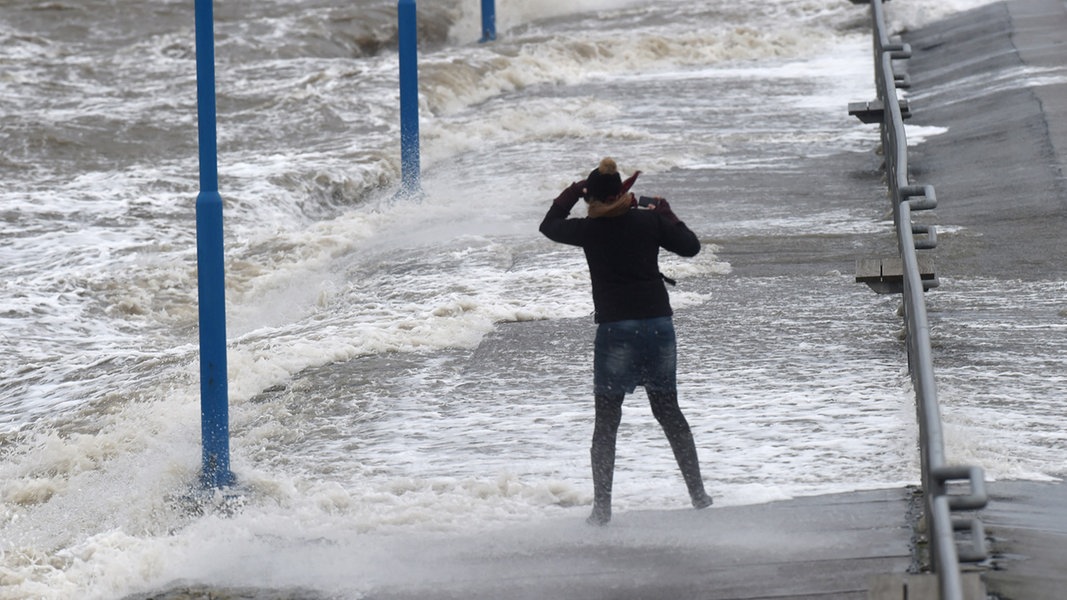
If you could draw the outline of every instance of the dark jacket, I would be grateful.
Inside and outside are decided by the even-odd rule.
[[[659,248],[687,257],[695,256],[700,251],[700,243],[695,234],[671,213],[664,214],[650,210],[631,209],[618,216],[567,219],[572,204],[565,196],[576,193],[572,185],[552,204],[540,226],[540,232],[553,241],[583,247],[589,267],[596,323],[669,316],[673,314],[668,295],[658,264]]]

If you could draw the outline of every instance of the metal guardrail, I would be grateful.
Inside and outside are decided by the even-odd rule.
[[[850,0],[855,4],[870,4],[874,29],[873,39],[877,101],[850,104],[849,112],[867,123],[879,122],[888,183],[892,204],[900,258],[903,263],[902,289],[909,369],[914,387],[919,428],[926,525],[929,538],[931,567],[938,577],[941,600],[964,600],[959,562],[979,562],[987,557],[984,530],[978,518],[953,517],[953,511],[974,511],[988,504],[983,471],[979,466],[949,466],[945,460],[944,440],[934,374],[928,321],[924,296],[925,290],[937,286],[937,280],[922,280],[917,250],[937,247],[936,231],[933,226],[913,223],[913,212],[935,209],[937,202],[933,185],[911,185],[908,174],[907,145],[903,120],[911,114],[908,103],[897,96],[897,88],[910,87],[910,81],[906,74],[895,74],[893,61],[910,58],[911,50],[907,44],[891,41],[886,27],[882,0]],[[952,482],[968,482],[969,490],[962,494],[951,494],[948,488]],[[970,544],[961,548],[957,545],[956,532],[969,532]]]

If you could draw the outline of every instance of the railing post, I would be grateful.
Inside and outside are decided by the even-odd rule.
[[[419,117],[418,84],[417,13],[415,0],[398,0],[398,24],[401,136],[401,170],[402,194],[417,194],[420,190]]]
[[[213,19],[212,0],[195,0],[195,19],[200,186],[196,202],[196,213],[201,396],[202,462],[201,485],[219,488],[233,484],[235,480],[229,465],[228,389],[227,382],[222,201],[218,188]]]
[[[481,43],[496,40],[495,5],[495,0],[482,0],[481,4],[482,22],[482,36],[479,42]]]

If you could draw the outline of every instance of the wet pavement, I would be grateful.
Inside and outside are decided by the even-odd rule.
[[[382,558],[394,566],[381,580],[353,581],[351,590],[325,591],[206,587],[175,582],[169,589],[128,599],[255,599],[259,600],[347,598],[388,599],[502,598],[663,599],[671,598],[734,599],[779,598],[822,600],[886,598],[871,591],[885,576],[904,578],[920,569],[916,548],[917,496],[912,489],[902,488],[817,496],[750,506],[716,507],[706,510],[620,512],[608,528],[593,528],[570,518],[478,534],[413,534],[408,543],[381,548]],[[1067,183],[1064,157],[1067,150],[1067,6],[1062,1],[1026,0],[994,4],[905,35],[914,52],[907,68],[912,80],[910,124],[948,128],[910,151],[912,181],[935,186],[938,195],[937,224],[947,229],[937,250],[938,275],[1036,279],[1063,279],[1067,244],[1055,243],[1067,228]],[[978,574],[992,596],[1002,600],[1061,600],[1067,587],[1067,487],[1060,482],[990,482],[990,505],[978,513],[985,525],[992,556],[968,570]],[[779,248],[751,247],[743,237],[717,239],[723,258],[747,275],[851,268],[860,234],[790,236]],[[836,157],[846,164],[811,164],[830,188],[812,193],[858,201],[885,199],[879,187],[876,156]],[[678,184],[680,190],[721,184],[710,171]],[[865,248],[893,246],[890,233],[880,240],[864,239]],[[780,180],[782,193],[798,189],[797,181]],[[848,102],[865,98],[842,98],[842,111]]]

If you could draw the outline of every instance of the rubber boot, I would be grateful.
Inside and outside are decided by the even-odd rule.
[[[700,471],[698,457],[693,437],[687,425],[683,431],[678,431],[673,435],[668,436],[673,452],[684,479],[694,508],[701,509],[711,506],[713,502],[712,498],[706,493]]]
[[[676,392],[650,392],[649,396],[652,409],[668,440],[687,487],[694,508],[701,509],[711,506],[713,502],[711,497],[706,493],[700,472],[698,456],[690,427],[678,406]]]
[[[611,521],[611,510],[613,475],[615,456],[615,449],[614,444],[594,444],[590,451],[594,489],[594,502],[592,511],[586,522],[591,525],[602,526]]]
[[[611,501],[617,431],[621,418],[622,397],[613,397],[597,394],[595,398],[595,420],[593,436],[590,452],[594,487],[594,504],[592,512],[586,521],[590,524],[601,526],[607,524],[611,519]]]

